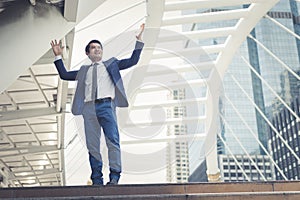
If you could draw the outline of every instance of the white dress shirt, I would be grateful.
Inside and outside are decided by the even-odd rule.
[[[115,96],[115,88],[110,76],[107,71],[105,66],[104,66],[103,62],[99,62],[97,66],[97,99],[105,98],[107,97],[111,97],[113,100]],[[91,96],[92,90],[92,75],[93,67],[90,67],[88,71],[87,71],[85,83],[85,102],[91,101],[92,100]],[[59,55],[57,56],[55,56],[55,61],[63,58]]]
[[[107,71],[105,66],[104,66],[103,62],[101,62],[96,66],[97,68],[97,99],[105,98],[107,97],[111,97],[113,100],[115,96],[115,88],[110,76]],[[85,83],[85,102],[91,101],[92,99],[91,95],[92,91],[92,77],[93,67],[90,67],[88,71],[87,71]]]

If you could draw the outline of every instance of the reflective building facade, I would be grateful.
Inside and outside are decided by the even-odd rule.
[[[252,31],[249,36],[240,47],[232,61],[223,80],[223,86],[224,92],[220,100],[221,104],[220,109],[221,130],[220,133],[225,141],[230,150],[224,146],[220,145],[219,154],[249,155],[265,155],[272,150],[272,146],[268,146],[270,124],[272,119],[275,114],[281,112],[279,108],[284,107],[282,101],[289,105],[295,93],[300,91],[294,88],[299,86],[299,80],[290,72],[299,70],[299,41],[292,35],[283,29],[266,17],[261,20]],[[298,11],[299,3],[293,0],[281,0],[266,14],[272,19],[274,19],[295,33],[299,33],[299,20]],[[236,23],[233,19],[215,23],[202,23],[196,25],[196,29],[200,30],[209,28],[229,26]],[[215,38],[198,42],[202,45],[223,43],[224,38]],[[284,77],[289,77],[289,80],[293,79],[296,83],[291,83],[283,82]],[[211,9],[209,10],[198,10],[199,13],[208,12],[215,12]],[[227,10],[233,8],[227,7],[215,9]],[[225,162],[220,162],[220,169],[224,167],[221,164]],[[272,159],[266,162],[272,163]],[[191,174],[195,172],[191,170]],[[190,157],[191,161],[194,158]],[[283,83],[285,85],[283,90]],[[217,141],[221,144],[223,142]]]

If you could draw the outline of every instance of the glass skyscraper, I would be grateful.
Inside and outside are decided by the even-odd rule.
[[[240,89],[241,86],[266,116],[271,116],[273,111],[272,106],[277,99],[276,94],[280,94],[281,90],[281,79],[282,73],[287,70],[271,55],[254,41],[249,37],[240,48],[233,60],[224,79],[225,100],[224,101],[224,117],[226,121],[225,126],[225,134],[226,142],[235,154],[244,154],[240,146],[231,133],[234,133],[240,140],[248,152],[252,154],[256,153],[265,154],[258,146],[258,143],[251,134],[249,128],[257,134],[262,144],[267,148],[267,124],[257,111],[252,103]],[[275,55],[279,59],[283,61],[288,66],[295,71],[299,68],[299,60],[296,39],[291,35],[266,18],[262,18],[250,34],[259,41]],[[294,32],[295,21],[296,17],[292,12],[291,5],[297,5],[292,1],[282,0],[267,14]],[[261,76],[265,80],[267,84],[263,83],[249,68],[243,60],[241,60],[242,57],[246,58],[253,67]],[[238,84],[233,80],[233,76],[237,80]],[[236,115],[238,110],[241,116]],[[245,124],[249,124],[247,128]]]
[[[264,18],[257,25],[251,34],[267,48],[273,53],[269,53],[260,45],[256,45],[252,39],[247,39],[249,58],[250,62],[255,69],[268,84],[263,84],[253,72],[251,73],[254,98],[256,105],[265,113],[270,121],[272,117],[277,111],[277,107],[274,108],[274,102],[278,102],[279,100],[278,96],[289,105],[291,98],[285,98],[292,95],[287,92],[284,95],[281,91],[281,83],[282,75],[285,71],[286,76],[290,76],[295,77],[285,68],[287,67],[296,72],[299,68],[299,52],[297,46],[297,39],[279,27],[268,19]],[[292,31],[296,32],[298,20],[297,4],[294,0],[286,1],[281,0],[272,10],[268,12],[268,16],[274,19]],[[268,125],[258,112],[256,110],[257,129],[259,138],[263,145],[267,148],[268,132]],[[278,60],[281,60],[286,66],[281,65]],[[261,154],[266,154],[262,151],[261,149]]]
[[[257,136],[264,147],[268,150],[268,134],[269,126],[265,119],[261,116],[260,111],[270,120],[281,102],[278,97],[282,98],[289,105],[287,96],[291,97],[294,94],[288,94],[290,90],[285,90],[285,94],[282,93],[282,76],[293,76],[287,69],[287,67],[296,72],[299,68],[299,41],[293,36],[284,30],[267,18],[262,18],[251,32],[251,36],[264,45],[262,46],[249,37],[244,42],[236,53],[224,77],[223,82],[224,95],[220,96],[222,104],[220,112],[220,116],[224,138],[232,153],[246,155],[245,149],[251,155],[264,155],[265,153],[254,136]],[[299,28],[298,3],[294,0],[281,0],[266,14],[274,19],[295,33],[300,33]],[[199,30],[218,27],[234,26],[237,20],[228,20],[211,23],[202,23],[196,24],[196,29]],[[216,44],[223,43],[225,38],[213,38],[199,41],[199,45]],[[199,13],[208,12],[215,12],[211,9],[209,10],[198,10]],[[224,148],[224,150],[218,150],[222,153],[229,154],[228,150]],[[226,10],[234,8],[227,7],[225,8],[216,8],[219,10]],[[260,75],[263,81],[254,73],[256,72]],[[245,60],[251,64],[252,70],[245,61]],[[268,49],[272,53],[268,53],[264,47]],[[282,65],[279,61],[280,59],[286,66]],[[194,158],[190,157],[191,161]]]

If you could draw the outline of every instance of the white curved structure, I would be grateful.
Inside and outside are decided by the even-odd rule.
[[[185,40],[188,38],[195,40],[204,40],[209,38],[224,37],[224,43],[222,44],[207,46],[199,46],[191,50],[187,49],[174,53],[175,56],[179,56],[188,57],[197,54],[205,53],[209,56],[212,54],[217,54],[216,59],[209,60],[215,66],[213,66],[208,79],[205,80],[208,86],[208,92],[206,98],[206,113],[205,132],[207,136],[206,141],[206,151],[207,173],[210,181],[215,181],[219,179],[219,173],[217,157],[217,153],[216,136],[219,131],[218,116],[218,108],[219,96],[222,91],[222,80],[227,69],[236,51],[257,23],[279,0],[263,1],[265,0],[230,0],[226,1],[218,0],[210,0],[162,1],[147,4],[148,12],[148,16],[146,26],[149,28],[153,28],[167,29],[173,26],[184,26],[185,24],[202,23],[206,23],[225,20],[237,20],[236,25],[229,27],[219,27],[214,29],[191,31],[182,31],[175,35],[158,37],[157,44],[149,43],[150,47],[154,47],[160,43],[167,42],[175,42],[179,40]],[[233,9],[227,10],[217,10],[210,12],[198,14],[192,14],[182,15],[185,10],[207,10],[224,6],[233,7]],[[161,56],[153,55],[152,59],[157,59],[165,57],[173,57],[163,53]],[[153,52],[147,51],[143,54],[147,59]],[[171,17],[165,17],[172,12],[178,12]],[[202,69],[207,69],[205,63],[196,63],[205,67]],[[157,37],[152,33],[151,38]],[[242,7],[247,4],[247,8]],[[147,41],[145,46],[148,47]]]
[[[83,0],[67,0],[63,1],[64,6],[64,15],[53,6],[47,5],[44,16],[36,16],[34,10],[43,8],[37,0],[35,7],[26,5],[25,17],[8,22],[1,27],[0,42],[3,44],[10,41],[6,48],[1,48],[0,54],[3,71],[0,75],[1,82],[0,87],[0,103],[1,107],[0,114],[0,174],[4,179],[3,186],[30,186],[53,185],[65,185],[64,156],[64,130],[65,126],[64,113],[68,99],[73,94],[66,83],[59,80],[52,63],[53,59],[52,53],[49,49],[49,40],[56,38],[62,38],[66,46],[65,61],[70,66],[73,50],[73,40],[76,35],[75,26],[99,6],[108,2],[100,0],[89,0],[89,5]],[[133,5],[145,4],[145,19],[146,29],[144,35],[145,47],[138,68],[141,76],[135,76],[134,85],[142,84],[145,77],[154,80],[175,71],[182,77],[190,72],[196,71],[205,73],[209,71],[209,75],[197,80],[180,80],[176,81],[163,80],[164,87],[157,86],[140,88],[139,93],[149,93],[162,90],[170,90],[183,87],[206,87],[207,91],[205,97],[182,100],[168,100],[156,103],[134,104],[136,94],[132,95],[132,110],[140,110],[150,108],[154,106],[169,107],[180,105],[205,104],[205,116],[196,116],[158,121],[147,121],[125,124],[127,128],[134,125],[144,126],[148,124],[165,126],[183,123],[204,123],[204,132],[195,132],[194,138],[205,139],[205,153],[207,165],[207,174],[210,181],[220,181],[217,154],[216,138],[219,131],[219,96],[222,92],[222,79],[236,51],[258,22],[279,0],[187,0],[183,1],[171,0],[152,0],[146,1],[130,0]],[[127,141],[123,141],[123,145],[189,140],[191,136],[176,136],[172,135],[160,138]],[[211,28],[204,30],[195,30],[196,24],[222,21],[227,20],[235,22],[233,26]],[[155,71],[148,71],[147,65],[157,64],[162,60],[173,60],[171,67]],[[214,38],[223,38],[225,43],[200,45],[203,41]],[[129,90],[135,86],[128,85],[129,93],[134,92]],[[221,10],[220,7],[229,7],[229,10]],[[28,47],[32,47],[30,53],[23,53],[28,51]],[[198,61],[192,62],[196,56]],[[10,55],[6,52],[16,52]],[[17,60],[15,54],[19,55]]]

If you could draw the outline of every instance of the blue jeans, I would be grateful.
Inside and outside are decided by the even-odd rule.
[[[91,177],[94,185],[103,185],[103,179],[102,168],[103,164],[101,155],[100,150],[100,145],[101,127],[103,129],[108,150],[108,156],[110,172],[109,177],[111,182],[112,178],[117,181],[119,180],[121,171],[121,156],[119,140],[119,135],[116,114],[116,108],[114,104],[111,100],[106,100],[106,101],[94,103],[95,102],[87,102],[84,107],[83,114],[85,129],[86,142],[89,153],[89,159],[92,172]]]

